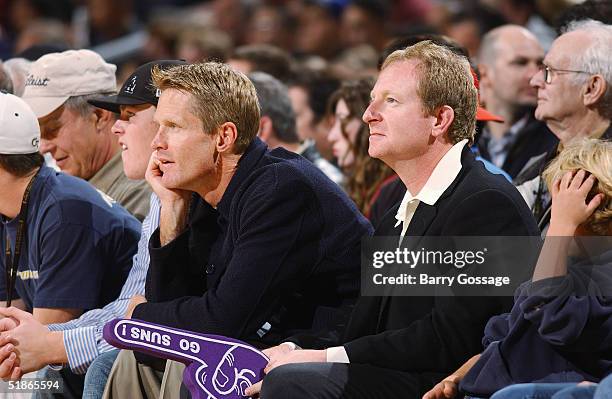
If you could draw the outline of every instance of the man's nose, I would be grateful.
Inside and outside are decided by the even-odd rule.
[[[42,154],[46,154],[44,153],[50,152],[52,153],[55,147],[55,146],[52,141],[44,139],[41,139],[39,145],[39,152]]]
[[[543,69],[539,69],[531,78],[529,82],[532,87],[539,88],[543,86],[544,84],[544,74]]]
[[[116,135],[120,135],[124,134],[125,130],[125,123],[127,122],[120,119],[117,119],[113,125],[111,129],[112,133]]]
[[[362,119],[365,123],[369,123],[373,121],[381,119],[380,118],[380,116],[376,108],[375,102],[371,102],[366,109],[362,117]]]

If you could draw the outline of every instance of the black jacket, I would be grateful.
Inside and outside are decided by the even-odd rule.
[[[255,139],[240,160],[238,167],[216,210],[199,198],[196,202],[188,228],[174,240],[161,248],[159,242],[159,230],[154,233],[150,242],[151,263],[146,280],[147,303],[137,306],[133,314],[134,318],[193,331],[223,335],[245,340],[259,347],[275,345],[282,339],[297,332],[326,329],[339,320],[338,309],[357,296],[359,284],[360,239],[372,233],[371,226],[341,189],[304,158],[282,149],[269,152],[259,139]]]
[[[536,120],[532,111],[530,111],[527,122],[523,128],[519,131],[509,151],[501,168],[506,172],[514,179],[532,157],[550,150],[556,146],[559,140],[556,137],[549,129],[544,122]],[[480,155],[484,158],[490,161],[491,159],[488,149],[488,137],[481,135],[477,142]]]
[[[361,363],[380,367],[413,372],[438,372],[445,374],[454,370],[471,356],[480,352],[482,335],[487,320],[492,316],[510,310],[513,298],[477,297],[361,297],[357,303],[345,332],[344,345],[351,363]],[[454,181],[433,206],[420,202],[407,231],[406,236],[483,236],[540,235],[534,219],[517,190],[501,176],[488,173],[481,162],[476,161],[469,149],[465,148],[462,154],[462,169]],[[402,226],[395,227],[398,204],[389,211],[374,235],[382,236],[399,235]]]

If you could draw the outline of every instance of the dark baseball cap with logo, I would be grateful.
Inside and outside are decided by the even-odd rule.
[[[91,105],[117,113],[120,113],[120,105],[131,105],[150,104],[157,106],[159,98],[159,91],[155,89],[151,80],[151,72],[155,66],[164,69],[179,65],[183,65],[188,64],[184,61],[180,60],[159,60],[147,63],[137,68],[132,75],[130,75],[121,88],[117,95],[99,97],[88,100]]]

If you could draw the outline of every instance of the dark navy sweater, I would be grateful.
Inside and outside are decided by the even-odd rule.
[[[159,243],[159,231],[154,233],[150,242],[151,264],[147,275],[146,290],[147,303],[137,306],[133,314],[134,318],[198,332],[217,334],[246,340],[258,346],[271,346],[298,332],[330,328],[337,320],[336,310],[358,295],[360,267],[360,242],[362,237],[371,235],[373,229],[345,193],[307,160],[283,149],[269,151],[260,139],[255,139],[240,160],[237,169],[216,210],[198,197],[187,230],[162,248]]]
[[[486,327],[483,342],[486,348],[480,359],[463,379],[461,389],[472,396],[485,397],[506,386],[517,383],[536,382],[579,382],[585,380],[596,382],[612,372],[612,251],[608,251],[593,259],[576,262],[569,267],[566,276],[525,283],[517,290],[511,313],[492,317]]]

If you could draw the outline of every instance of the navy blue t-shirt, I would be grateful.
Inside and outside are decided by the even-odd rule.
[[[140,233],[140,223],[124,209],[84,180],[64,174],[44,166],[38,173],[32,186],[28,207],[27,224],[27,233],[21,249],[17,279],[13,298],[21,298],[29,310],[36,308],[71,308],[84,310],[102,307],[117,297],[132,265],[132,258],[136,251]],[[5,243],[5,235],[8,231],[14,255],[18,218],[0,223],[0,235],[3,250]],[[6,300],[6,271],[5,258],[3,253],[0,257],[0,300]]]

